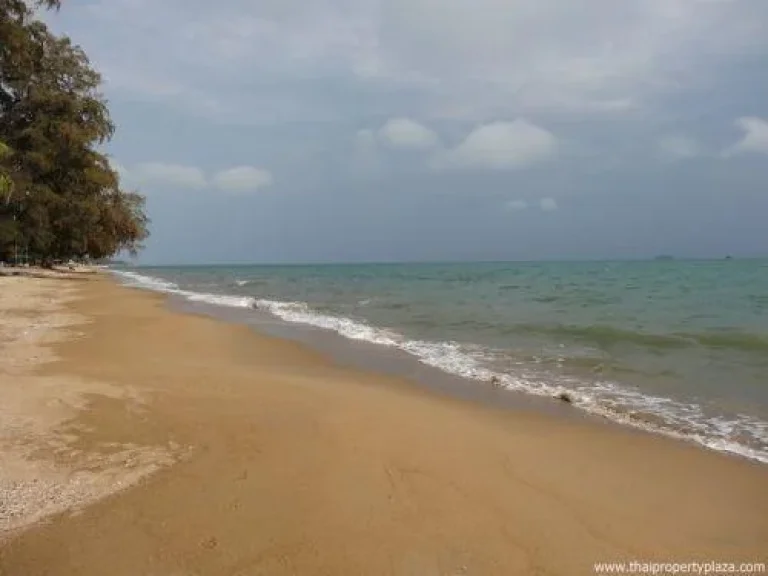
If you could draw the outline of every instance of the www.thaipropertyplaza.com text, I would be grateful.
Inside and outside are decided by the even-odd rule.
[[[755,575],[768,574],[768,569],[765,562],[721,562],[715,561],[693,562],[656,562],[631,561],[627,562],[598,562],[593,565],[594,574],[606,574],[649,575],[660,576],[684,574],[713,576],[728,575]]]

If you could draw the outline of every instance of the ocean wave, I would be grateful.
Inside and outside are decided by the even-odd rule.
[[[183,290],[175,283],[150,276],[143,275],[135,272],[120,270],[110,270],[117,276],[124,279],[124,283],[127,285],[180,296],[190,301],[230,307],[243,308],[250,308],[254,307],[255,299],[250,297],[244,297]]]
[[[576,325],[552,325],[520,324],[507,328],[509,333],[537,334],[576,341],[589,342],[604,348],[624,344],[628,344],[658,349],[678,349],[693,346],[701,346],[709,348],[725,348],[747,352],[768,352],[768,338],[757,334],[738,331],[678,332],[666,334],[660,334],[622,329],[605,325],[580,326]]]
[[[333,331],[349,339],[366,341],[386,346],[397,346],[401,337],[396,333],[372,327],[357,321],[348,318],[319,313],[311,309],[307,304],[300,302],[286,302],[260,299],[255,301],[256,307],[261,310],[266,310],[278,317],[288,322],[308,325]]]
[[[543,397],[557,397],[565,391],[576,407],[622,424],[692,442],[717,451],[733,453],[768,464],[768,423],[744,414],[725,416],[710,413],[699,405],[651,395],[630,387],[607,381],[587,382],[562,376],[544,376],[517,364],[514,374],[493,369],[491,359],[497,352],[456,342],[440,342],[410,339],[394,331],[371,326],[359,320],[318,312],[303,302],[291,302],[195,292],[181,289],[175,283],[133,272],[113,270],[126,284],[181,296],[190,301],[237,308],[255,308],[266,311],[287,322],[311,326],[332,331],[348,339],[369,342],[407,352],[423,363],[448,373],[476,381],[494,383],[497,387]],[[616,341],[616,331],[599,328],[591,333]],[[647,337],[636,338],[632,332],[629,340],[649,344]],[[650,343],[669,345],[665,337],[660,341],[650,339]]]
[[[732,331],[715,332],[692,334],[683,334],[682,336],[690,338],[694,340],[701,345],[713,348],[726,348],[744,351],[765,353],[768,352],[768,338],[755,334],[736,331]]]
[[[135,272],[120,270],[111,270],[112,273],[123,279],[126,285],[150,289],[151,290],[166,292],[172,290],[178,290],[179,286],[172,282],[153,277],[140,274]]]
[[[537,334],[554,337],[593,343],[605,348],[620,344],[632,344],[661,349],[670,348],[683,348],[691,345],[687,339],[672,335],[659,335],[616,328],[611,326],[599,325],[584,326],[572,325],[554,325],[521,324],[509,327],[509,332],[517,332],[525,334]]]

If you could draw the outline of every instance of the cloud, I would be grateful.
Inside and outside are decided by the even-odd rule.
[[[445,153],[437,165],[463,168],[492,169],[521,169],[550,158],[556,154],[558,146],[558,140],[552,133],[523,119],[518,119],[512,122],[494,122],[477,127],[455,148]]]
[[[700,147],[698,142],[694,139],[686,136],[678,135],[669,135],[661,138],[658,143],[658,149],[661,156],[666,159],[675,161],[678,160],[690,159],[700,154]]]
[[[148,162],[138,163],[129,169],[114,160],[110,160],[111,167],[118,173],[122,182],[130,185],[151,187],[160,186],[179,189],[202,189],[208,186],[208,179],[203,170],[197,167],[184,165],[158,162]],[[243,193],[257,190],[272,185],[274,180],[272,175],[268,170],[251,166],[240,166],[218,171],[211,179],[211,183],[221,191],[235,193]]]
[[[436,133],[419,123],[407,118],[392,118],[383,125],[378,132],[378,136],[381,141],[391,148],[411,150],[424,150],[432,148],[438,145],[439,139]]]
[[[540,200],[540,206],[541,210],[546,211],[553,211],[558,209],[558,205],[555,199],[547,197]]]
[[[525,210],[528,206],[527,202],[523,200],[511,200],[505,204],[507,210],[514,211],[518,211]]]
[[[695,0],[591,0],[588,10],[568,0],[539,0],[534,10],[529,3],[504,0],[447,0],[436,8],[435,0],[319,0],[309,3],[298,0],[231,0],[219,4],[200,0],[95,0],[65,6],[59,15],[46,16],[59,29],[73,34],[105,74],[110,92],[188,107],[198,113],[243,123],[342,117],[352,108],[390,116],[403,110],[368,96],[372,91],[405,96],[424,113],[411,116],[461,116],[476,122],[548,109],[567,113],[620,114],[649,102],[656,95],[681,91],[711,81],[713,68],[761,53],[768,45],[764,24],[768,15],[768,3],[758,0],[709,1]],[[348,98],[338,98],[338,86],[345,86]]]
[[[241,193],[252,192],[272,185],[274,181],[272,174],[268,170],[251,166],[239,166],[220,171],[213,176],[213,183],[219,190],[234,193]]]
[[[724,156],[731,156],[739,154],[754,153],[768,154],[768,121],[757,117],[741,117],[735,121],[735,125],[741,129],[744,133],[742,139],[735,144],[727,148],[724,152]]]
[[[171,164],[156,162],[139,163],[129,170],[123,169],[124,174],[139,185],[162,185],[180,188],[193,189],[198,189],[206,187],[206,179],[202,170],[196,167],[177,164]]]

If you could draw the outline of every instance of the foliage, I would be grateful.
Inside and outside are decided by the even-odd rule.
[[[12,187],[12,182],[8,174],[0,168],[0,201],[5,202],[9,197]],[[10,156],[10,149],[0,140],[0,162]]]
[[[100,92],[101,77],[92,67],[84,51],[67,37],[54,36],[34,15],[34,7],[59,8],[59,0],[41,0],[33,4],[19,0],[0,0],[0,141],[5,143],[0,158],[0,173],[6,177],[2,184],[5,201],[0,203],[0,258],[9,254],[11,243],[21,242],[33,257],[43,261],[81,257],[104,258],[125,250],[135,254],[148,234],[143,198],[138,193],[122,190],[116,171],[111,168],[107,157],[97,149],[112,137],[114,129],[105,100]]]

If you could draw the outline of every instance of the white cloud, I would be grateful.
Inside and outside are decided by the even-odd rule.
[[[658,143],[659,152],[663,158],[670,160],[682,160],[692,158],[700,154],[701,150],[698,142],[694,139],[686,136],[678,135],[668,135],[660,139]]]
[[[455,148],[444,154],[439,165],[467,168],[494,169],[521,169],[550,158],[556,154],[559,141],[552,133],[531,123],[524,119],[518,119],[512,122],[494,122],[477,127]]]
[[[47,16],[57,29],[72,33],[86,48],[109,81],[108,89],[178,105],[184,103],[205,114],[247,121],[270,121],[332,115],[345,116],[351,106],[364,106],[365,98],[355,98],[375,88],[379,94],[403,95],[422,106],[423,115],[461,115],[475,121],[522,114],[543,108],[582,113],[618,113],[644,104],[659,92],[682,90],[692,83],[711,81],[715,59],[725,66],[731,58],[760,54],[768,45],[765,29],[768,3],[761,0],[708,1],[696,0],[589,0],[589,10],[571,0],[540,0],[536,3],[499,0],[318,0],[312,2],[285,0],[207,2],[203,0],[96,0],[64,6],[60,15]],[[364,92],[353,91],[329,105],[320,92],[305,88],[308,80],[323,82],[341,78],[363,84]],[[391,114],[394,107],[376,98],[376,113]]]
[[[202,170],[196,167],[177,164],[171,164],[156,162],[139,163],[126,172],[130,177],[130,179],[140,185],[161,185],[181,188],[198,189],[206,187],[206,179]]]
[[[274,180],[272,174],[268,171],[264,169],[250,166],[238,166],[218,172],[213,178],[213,182],[219,190],[235,193],[243,193],[255,191],[272,185]]]
[[[736,120],[735,124],[744,132],[742,139],[724,151],[724,156],[729,156],[746,153],[757,153],[768,154],[768,121],[757,117],[743,117]]]
[[[110,160],[110,164],[120,177],[122,183],[131,186],[146,186],[151,193],[153,187],[160,186],[181,189],[203,189],[209,184],[204,172],[199,168],[191,166],[158,162],[146,162],[137,164],[129,169],[114,160]],[[273,183],[273,177],[270,172],[264,169],[250,166],[239,166],[220,171],[212,177],[211,183],[223,192],[242,193],[256,190],[269,186]]]
[[[525,210],[528,206],[527,202],[523,200],[512,200],[506,203],[506,208],[511,211],[516,211]]]
[[[432,148],[438,145],[439,139],[435,132],[419,123],[407,118],[392,118],[385,123],[378,132],[379,139],[387,145],[393,148],[413,150],[424,150]]]
[[[546,211],[553,211],[558,209],[558,205],[555,199],[547,197],[540,200],[540,206],[541,210]]]

